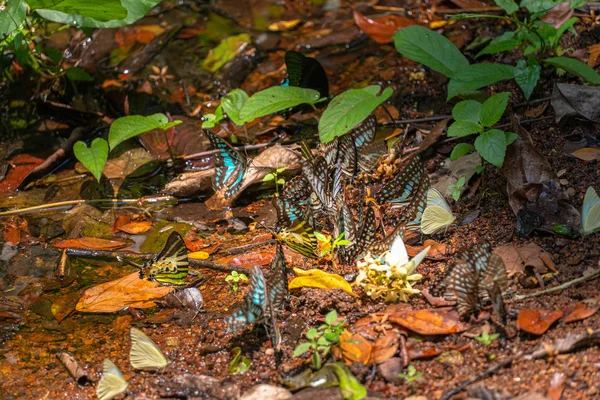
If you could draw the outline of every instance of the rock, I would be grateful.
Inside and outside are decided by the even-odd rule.
[[[313,400],[318,399],[339,400],[343,400],[343,398],[338,387],[332,387],[328,388],[308,388],[300,391],[294,394],[292,398],[295,400]]]
[[[269,385],[265,384],[260,384],[253,387],[244,393],[240,398],[240,400],[260,400],[265,399],[280,400],[284,400],[292,398],[292,393],[288,390],[284,388]]]
[[[402,360],[398,357],[393,357],[386,360],[382,363],[378,365],[377,369],[379,374],[388,382],[394,384],[400,383],[401,378],[397,375],[403,371]]]

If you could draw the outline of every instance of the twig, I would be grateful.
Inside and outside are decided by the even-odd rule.
[[[245,152],[247,151],[260,149],[268,146],[272,144],[278,139],[276,135],[275,138],[267,142],[259,144],[251,145],[237,146],[233,148],[237,150]],[[210,150],[202,152],[192,154],[181,157],[184,160],[189,160],[203,158],[207,157],[220,151],[218,150]]]
[[[544,357],[548,355],[554,355],[566,353],[585,345],[589,345],[600,344],[600,328],[593,331],[591,329],[583,334],[574,335],[570,333],[566,338],[554,340],[556,341],[550,345],[544,343],[536,350],[522,357],[527,360],[531,360]]]
[[[564,290],[569,287],[577,284],[584,281],[596,278],[596,277],[600,277],[600,270],[597,270],[588,274],[570,281],[564,283],[558,286],[546,289],[536,292],[528,294],[522,295],[517,295],[513,298],[516,300],[520,300],[533,297],[537,297],[542,295]]]
[[[502,11],[504,10],[500,7],[487,7],[483,8],[472,8],[450,9],[436,9],[434,13],[439,14],[451,14],[470,13],[474,13],[493,12]]]

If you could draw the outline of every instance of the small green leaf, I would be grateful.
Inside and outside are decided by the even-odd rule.
[[[352,242],[348,240],[344,239],[337,241],[337,246],[343,246],[351,244]]]
[[[523,92],[524,95],[527,100],[529,99],[534,89],[538,82],[540,77],[541,67],[536,61],[532,59],[528,64],[523,60],[519,60],[515,68],[515,80]]]
[[[479,113],[479,117],[482,124],[486,127],[490,127],[494,125],[499,121],[507,107],[510,94],[509,92],[503,92],[495,95],[486,100],[482,105]]]
[[[450,137],[460,137],[467,136],[472,134],[481,132],[484,129],[477,123],[472,121],[466,120],[458,120],[453,123],[448,129],[447,136]]]
[[[466,143],[458,143],[454,148],[451,153],[450,158],[452,161],[456,160],[462,156],[467,154],[473,149],[473,145]]]
[[[267,182],[275,179],[275,175],[274,173],[270,173],[265,175],[262,181],[265,182]]]
[[[337,311],[336,310],[332,310],[326,315],[325,320],[326,324],[331,325],[333,325],[336,321],[338,317]]]
[[[455,121],[464,120],[471,121],[477,123],[481,122],[479,116],[481,107],[481,103],[473,100],[467,100],[459,102],[455,105],[452,111],[452,115]]]
[[[448,86],[448,100],[464,92],[478,89],[490,85],[499,81],[506,80],[514,78],[514,66],[491,63],[480,63],[471,65],[456,73],[451,79]]]
[[[514,142],[518,137],[519,136],[515,133],[511,132],[505,132],[506,145],[508,146]]]
[[[514,0],[495,0],[495,1],[497,5],[505,10],[508,15],[512,14],[517,11],[519,7]]]
[[[235,89],[230,92],[228,96],[223,98],[221,102],[221,106],[229,118],[237,125],[243,125],[244,121],[240,117],[240,113],[243,107],[249,98],[246,92],[240,89]]]
[[[247,281],[248,279],[248,278],[245,274],[241,273],[243,274],[239,274],[239,279],[244,280],[242,281]]]
[[[502,167],[506,150],[506,137],[503,131],[496,129],[491,129],[478,136],[474,144],[477,151],[486,161],[498,167]]]
[[[502,35],[494,39],[483,49],[478,53],[477,52],[476,58],[486,54],[494,54],[502,52],[511,50],[516,47],[520,44],[519,40],[515,38],[515,32],[506,32]]]
[[[485,167],[482,165],[478,165],[480,166],[476,166],[476,171],[479,175],[480,174],[484,171]]]
[[[464,186],[466,178],[464,176],[462,177],[457,181],[456,185],[458,189],[462,188]]]
[[[238,53],[246,44],[251,43],[251,37],[246,33],[242,33],[242,34],[231,36],[225,39],[216,47],[210,50],[206,58],[201,65],[207,70],[214,73],[229,61],[235,57]]]
[[[331,333],[327,332],[324,336],[319,337],[317,341],[317,345],[325,347],[328,347],[331,343],[335,343],[336,342],[335,337],[333,340],[329,340],[330,336],[331,338]]]
[[[317,337],[318,333],[317,329],[313,328],[311,328],[307,331],[306,336],[306,338],[310,340],[311,340]]]
[[[249,98],[245,103],[239,114],[240,121],[244,122],[250,122],[257,118],[303,104],[315,104],[320,100],[319,96],[319,92],[315,90],[289,86],[274,86],[256,93]]]
[[[327,143],[335,138],[343,135],[355,127],[370,115],[378,106],[389,98],[393,92],[392,88],[387,88],[382,91],[379,85],[373,85],[360,89],[351,89],[344,92],[334,98],[323,113],[318,124],[320,142]]]
[[[311,343],[307,342],[303,343],[302,343],[296,347],[293,353],[293,357],[297,357],[307,352],[311,347]]]
[[[66,75],[70,80],[75,81],[86,81],[88,82],[93,81],[93,77],[84,70],[82,68],[76,67],[71,67],[66,71]]]
[[[469,63],[467,59],[453,43],[445,37],[430,29],[417,25],[413,25],[398,30],[393,36],[396,49],[404,56],[410,59],[418,62],[448,77],[453,77],[460,71],[468,67]]]
[[[322,242],[323,243],[329,243],[329,241],[328,237],[327,237],[320,232],[316,231],[314,233],[318,241]]]
[[[85,142],[81,141],[76,142],[73,148],[74,153],[77,159],[92,173],[95,178],[99,181],[102,175],[102,171],[108,158],[109,149],[108,144],[103,138],[97,138],[92,141],[90,148],[86,146]]]
[[[285,183],[285,179],[283,178],[279,178],[281,179],[278,179],[276,183],[279,185],[283,185]]]
[[[120,0],[103,0],[101,6],[92,2],[81,0],[26,0],[32,10],[45,10],[54,11],[71,14],[76,14],[104,22],[112,20],[119,20],[127,17],[127,9],[122,5]]]
[[[150,116],[128,116],[119,118],[112,123],[109,133],[109,144],[111,150],[127,139],[132,138],[146,132],[159,128],[165,130],[180,124],[182,121],[178,120],[169,122],[167,117],[163,114],[158,113]]]
[[[565,70],[575,75],[580,77],[589,83],[596,85],[600,85],[600,75],[593,69],[586,64],[573,58],[565,57],[554,57],[543,60],[545,61],[543,62]]]

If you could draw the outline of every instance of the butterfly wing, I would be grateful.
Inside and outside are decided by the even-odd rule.
[[[212,145],[217,152],[214,156],[215,158],[215,174],[213,178],[213,186],[216,191],[223,191],[224,198],[228,199],[233,197],[238,193],[241,188],[244,176],[246,171],[247,161],[243,155],[235,150],[227,143],[222,139],[205,129],[205,133],[209,138]]]
[[[375,137],[377,125],[376,122],[376,118],[374,115],[370,115],[360,124],[348,133],[348,134],[353,140],[356,148],[358,149],[371,143],[372,143]]]
[[[442,195],[438,190],[431,188],[428,193],[427,198],[427,205],[423,213],[421,220],[421,231],[425,234],[432,234],[449,226],[453,223],[456,218],[452,213],[450,207]]]
[[[284,308],[285,303],[288,293],[288,287],[286,263],[282,245],[278,243],[275,257],[274,258],[271,263],[271,275],[267,281],[267,285],[271,304],[275,310],[280,310]]]
[[[291,249],[309,258],[317,258],[316,253],[318,246],[317,240],[313,229],[309,226],[307,220],[295,220],[289,228],[284,228],[280,229],[276,236],[278,240],[282,241]]]
[[[326,73],[322,66],[316,59],[304,56],[303,54],[293,51],[288,51],[285,55],[285,60],[288,76],[288,85],[313,89],[319,91],[321,97],[327,98],[329,95],[329,85]]]
[[[146,279],[158,282],[163,285],[169,285],[178,286],[185,285],[189,267],[189,263],[184,240],[178,232],[173,231],[169,236],[161,252],[151,261],[143,266],[140,271],[140,279]]]
[[[592,186],[587,189],[584,199],[582,210],[582,232],[584,236],[592,233],[595,231],[600,229],[600,198]]]
[[[128,384],[118,367],[109,359],[104,359],[102,376],[97,386],[96,391],[99,400],[109,400],[126,391]]]
[[[491,301],[494,311],[502,320],[506,325],[507,319],[507,315],[504,304],[502,294],[508,287],[508,274],[504,263],[501,257],[496,254],[492,254],[489,258],[485,269],[481,272],[480,279],[480,293],[481,301]]]
[[[244,305],[226,317],[227,328],[227,332],[235,333],[248,325],[255,324],[263,316],[265,308],[267,305],[267,284],[261,269],[255,266],[251,269],[250,286],[245,298]]]
[[[453,266],[448,275],[448,282],[447,287],[453,293],[457,303],[457,309],[461,317],[467,317],[476,312],[478,305],[478,275],[474,265],[469,259],[469,253],[465,250],[461,250],[458,255]]]
[[[298,204],[304,202],[311,195],[311,190],[308,182],[304,175],[298,175],[290,180],[285,184],[284,189],[282,193],[282,197],[288,200],[293,203]]]
[[[290,199],[278,197],[273,197],[273,205],[276,211],[279,225],[289,226],[299,220],[303,220],[303,215],[302,211],[298,205],[299,204]]]
[[[157,345],[145,334],[140,330],[134,327],[130,329],[131,346],[130,353],[130,362],[134,369],[139,370],[155,370],[164,368],[169,364],[169,360],[165,356]]]
[[[322,156],[318,156],[314,160],[305,162],[302,171],[312,190],[325,210],[332,210],[334,207],[334,203],[329,190],[329,172],[327,162]]]
[[[378,204],[383,204],[387,202],[406,202],[413,194],[413,192],[418,186],[424,173],[423,166],[419,157],[417,156],[413,156],[407,160],[399,172],[396,174],[394,178],[387,181],[374,196],[375,200]]]

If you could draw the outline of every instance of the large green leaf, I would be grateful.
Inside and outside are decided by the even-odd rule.
[[[217,46],[211,50],[201,65],[210,72],[215,72],[237,55],[241,47],[251,42],[250,36],[246,33],[242,33],[242,34],[231,36],[225,39]]]
[[[66,75],[70,80],[75,81],[84,81],[89,82],[93,81],[93,77],[91,75],[81,68],[77,67],[71,67],[66,71]]]
[[[464,92],[478,89],[500,81],[514,78],[514,67],[509,65],[489,63],[481,63],[468,66],[456,74],[450,81],[448,87],[448,100]]]
[[[296,87],[275,86],[256,93],[246,101],[239,114],[239,118],[241,122],[249,122],[257,118],[303,104],[313,104],[319,101],[319,92],[315,90]]]
[[[97,138],[92,141],[90,148],[88,148],[84,141],[80,141],[76,142],[73,147],[73,150],[76,157],[92,174],[99,181],[102,175],[102,171],[107,161],[109,149],[108,144],[103,138]]]
[[[120,0],[103,0],[100,4],[96,2],[87,0],[26,0],[30,7],[34,11],[41,10],[56,11],[68,14],[79,15],[97,20],[97,21],[106,22],[112,20],[119,20],[127,17],[127,9],[122,5]]]
[[[165,130],[173,126],[179,125],[182,121],[178,120],[169,122],[167,117],[163,114],[158,113],[150,116],[128,116],[119,118],[112,123],[109,133],[109,144],[111,150],[127,139],[131,138],[154,129],[161,129]]]
[[[392,95],[393,91],[391,88],[386,88],[381,93],[381,88],[377,85],[372,85],[361,89],[351,89],[335,97],[330,103],[322,115],[318,125],[320,139],[322,143],[326,143],[332,140],[337,136],[341,136],[355,127],[371,114],[375,108],[385,101]]]
[[[150,10],[160,2],[160,0],[121,0],[120,4],[127,10],[126,16],[103,21],[86,15],[68,12],[63,12],[55,10],[43,9],[35,10],[40,16],[48,20],[65,24],[71,24],[79,27],[100,28],[116,28],[131,24],[145,16]],[[104,7],[104,3],[100,6],[99,4],[85,0],[85,4],[92,4],[97,8]]]
[[[474,143],[475,148],[480,155],[488,162],[498,167],[502,167],[505,156],[507,144],[506,143],[506,136],[503,131],[496,129],[492,129],[478,136]]]
[[[5,5],[5,10],[0,12],[0,39],[8,35],[21,25],[24,22],[27,9],[27,5],[24,1],[20,0],[14,0]]]
[[[222,98],[221,103],[223,109],[227,115],[235,124],[239,125],[243,125],[244,121],[240,117],[240,113],[246,102],[248,101],[249,97],[245,91],[241,89],[234,89],[229,93],[227,97]]]
[[[580,77],[589,83],[597,85],[600,84],[600,75],[593,69],[586,64],[579,61],[573,58],[567,57],[554,57],[543,60],[545,61],[543,62],[552,65],[558,68],[561,68],[575,75]]]
[[[469,66],[469,62],[456,46],[448,39],[434,31],[417,25],[414,25],[398,30],[393,36],[396,49],[403,55],[408,58],[418,62],[448,77],[452,77],[463,69]]]
[[[479,112],[479,118],[481,122],[484,127],[491,127],[499,121],[507,107],[510,95],[509,91],[496,94],[488,99],[483,103]]]
[[[527,101],[529,99],[540,77],[541,67],[533,58],[527,63],[523,60],[519,60],[515,68],[515,80],[523,92],[523,93]]]

